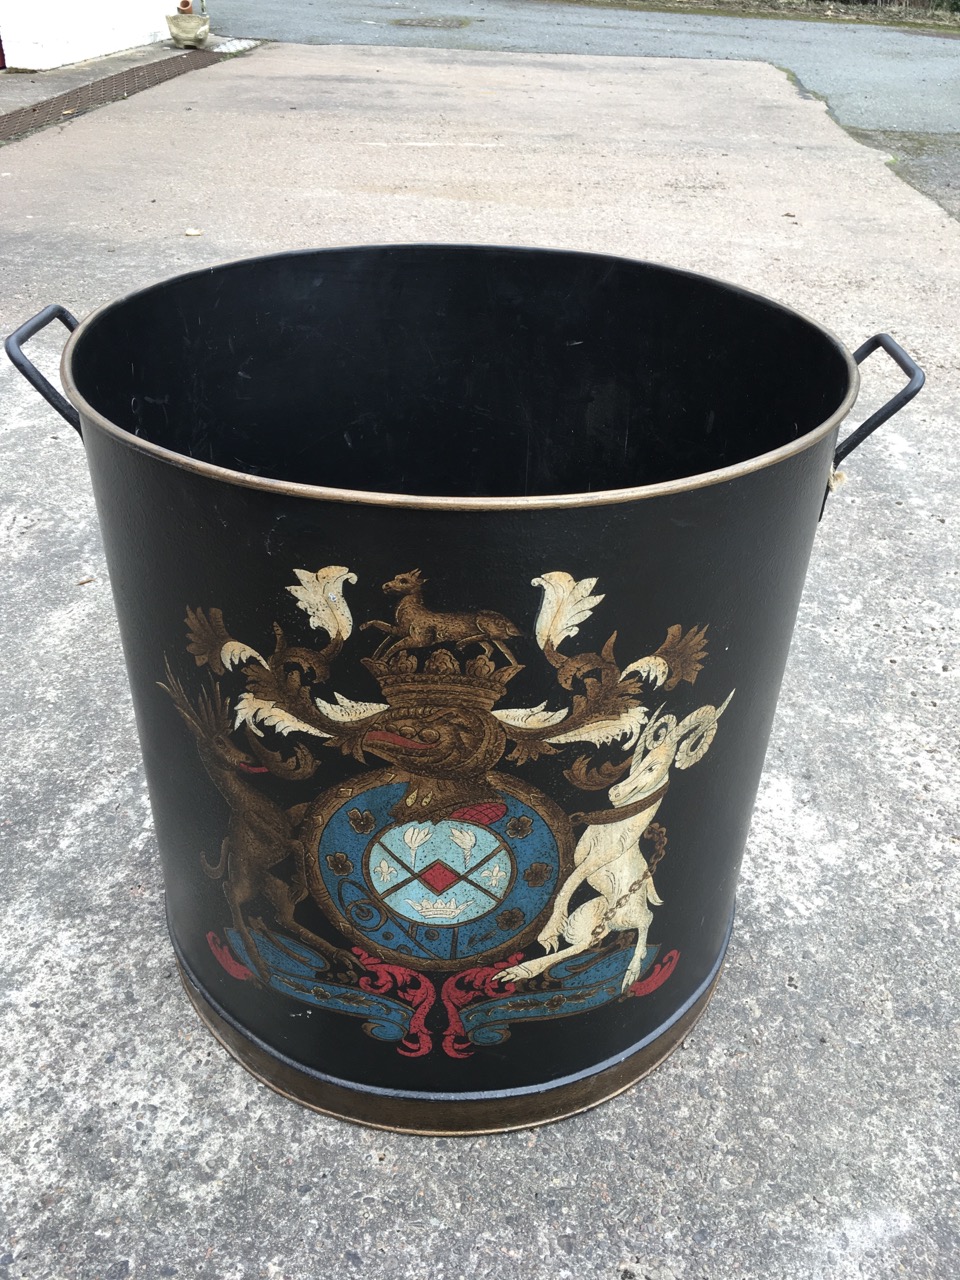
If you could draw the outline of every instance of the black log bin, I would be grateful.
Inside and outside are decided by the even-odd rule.
[[[583,253],[494,247],[411,245],[312,251],[258,258],[183,275],[106,305],[83,322],[51,306],[7,339],[11,359],[82,434],[98,506],[163,863],[169,928],[187,993],[214,1036],[265,1084],[317,1110],[401,1132],[460,1133],[525,1127],[579,1111],[627,1088],[679,1044],[711,999],[731,931],[737,875],[813,539],[838,460],[920,389],[924,374],[886,334],[850,354],[832,334],[788,308],[717,280],[642,262]],[[909,384],[838,447],[838,432],[859,391],[858,363],[880,346],[901,366]],[[21,343],[54,318],[74,330],[62,355],[62,397],[27,360]]]

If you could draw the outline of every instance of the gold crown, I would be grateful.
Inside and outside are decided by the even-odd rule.
[[[488,710],[492,709],[505,693],[505,683],[474,676],[450,675],[438,676],[426,672],[377,677],[384,698],[391,707],[432,706],[468,706]]]
[[[449,650],[439,650],[425,657],[422,665],[415,655],[408,651],[396,656],[402,661],[385,662],[375,659],[363,659],[363,664],[375,677],[388,704],[393,707],[460,705],[490,710],[502,697],[508,683],[522,668],[515,664],[499,668],[487,659],[469,659],[462,663],[456,660]]]

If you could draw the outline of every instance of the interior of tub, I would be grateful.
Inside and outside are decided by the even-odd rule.
[[[100,313],[78,336],[70,359],[73,384],[91,408],[124,431],[176,453],[250,475],[336,488],[451,497],[513,497],[594,492],[689,478],[771,452],[811,432],[840,409],[850,389],[850,368],[841,347],[817,326],[776,304],[699,276],[630,260],[556,251],[446,246],[402,246],[309,252],[261,258],[175,278],[117,302]]]

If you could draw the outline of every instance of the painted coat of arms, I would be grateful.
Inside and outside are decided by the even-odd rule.
[[[598,652],[577,649],[575,638],[603,601],[595,579],[548,571],[531,583],[531,634],[494,609],[443,612],[427,603],[427,579],[415,569],[383,583],[393,617],[354,623],[347,597],[357,575],[341,565],[296,571],[288,591],[305,616],[296,639],[275,622],[272,653],[261,653],[231,633],[219,607],[187,608],[188,652],[203,673],[193,691],[168,662],[164,687],[191,733],[204,766],[231,814],[218,854],[199,853],[203,871],[223,884],[224,919],[212,922],[207,941],[226,973],[331,1012],[361,1018],[365,1032],[413,1058],[437,1051],[458,1059],[505,1040],[516,1021],[570,1016],[621,999],[641,999],[669,979],[681,956],[650,938],[660,898],[653,877],[668,848],[667,828],[657,819],[675,771],[691,768],[707,754],[730,698],[674,715],[667,705],[696,682],[707,655],[706,627],[671,625],[659,647],[619,665],[614,632]],[[552,695],[537,706],[514,705],[509,686],[524,668],[516,656],[523,644],[550,677]],[[551,766],[584,801],[570,813],[524,775],[533,761]],[[381,691],[376,701],[357,701],[337,689],[339,665],[349,671],[349,646]],[[345,781],[325,767],[334,750],[357,766]]]

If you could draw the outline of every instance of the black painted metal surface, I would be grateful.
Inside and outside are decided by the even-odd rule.
[[[255,1070],[305,1101],[399,1127],[428,1128],[431,1099],[446,1129],[492,1127],[497,1098],[555,1090],[557,1115],[612,1092],[583,1083],[645,1061],[710,990],[726,947],[741,856],[812,542],[833,465],[838,425],[856,396],[856,364],[826,331],[776,304],[702,277],[596,255],[420,246],[289,254],[185,276],[113,304],[82,324],[64,355],[65,388],[80,413],[129,669],[164,869],[170,925],[181,964],[215,1025],[256,1045]],[[923,376],[897,346],[914,394]]]

